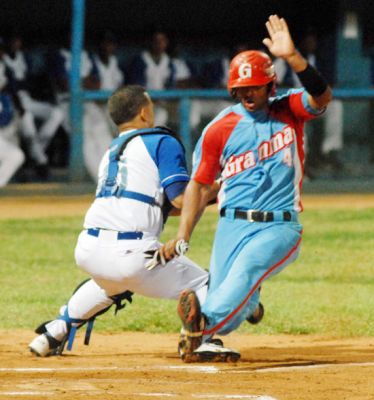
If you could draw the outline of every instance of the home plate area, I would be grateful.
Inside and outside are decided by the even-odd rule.
[[[370,383],[374,372],[374,338],[336,339],[312,336],[259,336],[235,334],[225,337],[225,344],[241,351],[241,360],[235,363],[209,363],[185,364],[180,360],[176,348],[178,334],[153,334],[129,332],[114,334],[104,334],[94,333],[90,346],[82,345],[83,339],[78,335],[72,351],[58,357],[38,358],[29,353],[27,345],[34,336],[33,331],[0,331],[0,399],[77,399],[81,398],[98,399],[145,399],[149,398],[182,399],[246,399],[269,400],[302,399],[318,400],[349,399],[374,399],[374,386]]]

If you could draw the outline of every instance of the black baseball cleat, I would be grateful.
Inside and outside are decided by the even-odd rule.
[[[247,321],[251,324],[258,324],[263,319],[264,313],[264,307],[261,302],[260,302],[252,315],[246,318]]]
[[[182,360],[187,363],[194,362],[193,352],[201,345],[204,326],[204,318],[201,312],[199,301],[194,291],[187,289],[180,294],[177,311],[183,326],[178,346],[178,351]]]

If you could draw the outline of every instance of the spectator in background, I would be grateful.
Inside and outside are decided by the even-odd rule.
[[[306,125],[305,148],[306,154],[305,172],[306,176],[312,179],[316,176],[319,168],[330,167],[334,173],[340,172],[343,166],[339,156],[343,148],[343,104],[341,100],[333,99],[326,110],[320,121],[312,121]],[[277,76],[277,84],[281,86],[290,87],[301,87],[301,84],[297,76],[283,59],[279,58],[274,60],[274,64]],[[299,50],[307,60],[309,64],[318,68],[317,51],[318,43],[316,34],[310,30],[302,39],[299,46]],[[318,128],[321,121],[323,125],[323,130]]]
[[[64,112],[64,118],[63,125],[65,130],[70,134],[72,134],[69,113],[70,102],[69,93],[69,83],[71,66],[70,35],[66,41],[64,46],[51,54],[51,62],[50,66],[52,79],[54,83],[58,103]],[[84,103],[83,112],[83,154],[85,166],[92,179],[96,180],[99,153],[103,152],[101,148],[97,150],[93,144],[96,130],[104,126],[101,111],[95,102],[92,101]],[[94,65],[86,50],[81,51],[81,60],[80,71],[82,82],[82,87],[88,90],[96,90],[100,89],[100,80],[97,68]],[[95,151],[91,152],[92,148]]]
[[[175,66],[167,52],[169,44],[169,40],[165,32],[157,31],[153,33],[148,50],[145,50],[134,59],[129,68],[129,83],[138,84],[143,86],[148,90],[163,90],[173,87],[175,83]],[[166,125],[169,115],[165,102],[161,101],[155,101],[155,125]]]
[[[24,154],[19,145],[19,139],[17,133],[18,123],[11,97],[7,90],[8,85],[7,68],[3,59],[5,52],[4,41],[0,38],[0,187],[4,187],[9,181],[24,162],[25,158]]]
[[[193,64],[189,62],[183,57],[180,54],[179,45],[177,44],[170,50],[170,55],[174,70],[174,78],[173,87],[179,89],[183,89],[198,88],[197,78],[196,80],[197,74]]]
[[[14,83],[14,90],[19,99],[21,119],[21,132],[24,138],[29,155],[35,164],[35,169],[39,178],[47,179],[48,175],[48,158],[46,154],[47,147],[63,120],[63,113],[61,109],[51,103],[39,101],[33,98],[30,93],[31,81],[31,65],[30,61],[26,56],[23,50],[23,41],[20,35],[14,34],[9,41],[7,54],[4,55],[3,59],[7,67],[11,72]],[[39,130],[37,129],[36,120],[44,121]]]
[[[190,89],[199,88],[197,76],[198,76],[196,66],[181,55],[180,50],[179,44],[172,45],[169,51],[174,70],[174,78],[172,87],[176,89]],[[180,116],[179,109],[180,101],[168,101],[167,108],[169,116],[168,120],[168,124],[173,130],[179,131],[180,127]],[[190,117],[192,114],[190,111]]]
[[[93,56],[93,61],[97,71],[100,83],[100,89],[114,91],[123,85],[124,81],[124,75],[121,69],[120,70],[118,59],[116,55],[117,47],[117,40],[113,33],[108,31],[104,33],[100,41],[98,51]]]
[[[117,130],[111,121],[107,109],[106,102],[88,102],[85,107],[86,111],[85,123],[88,125],[84,127],[84,136],[83,153],[87,170],[93,182],[97,180],[98,168],[103,155],[108,148]],[[97,52],[93,54],[91,58],[92,64],[92,70],[97,78],[100,90],[107,90],[112,92],[119,88],[124,83],[124,76],[119,66],[118,60],[116,56],[117,45],[117,41],[112,33],[106,32],[101,38]]]
[[[230,58],[234,57],[237,54],[248,49],[247,43],[239,43],[232,48],[229,56],[225,55],[219,58],[217,58],[204,65],[201,80],[203,88],[218,89],[226,89],[229,69]],[[191,126],[195,133],[197,133],[197,138],[200,134],[199,127],[203,119],[207,119],[209,120],[223,109],[233,104],[232,100],[220,99],[198,99],[193,101],[191,113]]]

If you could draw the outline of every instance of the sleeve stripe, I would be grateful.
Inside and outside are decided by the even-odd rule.
[[[189,176],[186,174],[175,174],[170,176],[169,176],[162,180],[161,183],[163,185],[169,180],[175,181],[177,177],[178,179],[176,180],[182,181],[189,180]]]

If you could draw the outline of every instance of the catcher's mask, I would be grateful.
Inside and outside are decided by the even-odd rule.
[[[228,90],[234,99],[236,96],[236,89],[240,87],[268,85],[270,95],[275,95],[275,84],[276,76],[274,66],[270,57],[264,52],[253,50],[245,51],[240,53],[233,58],[230,64],[229,75],[227,86]]]

